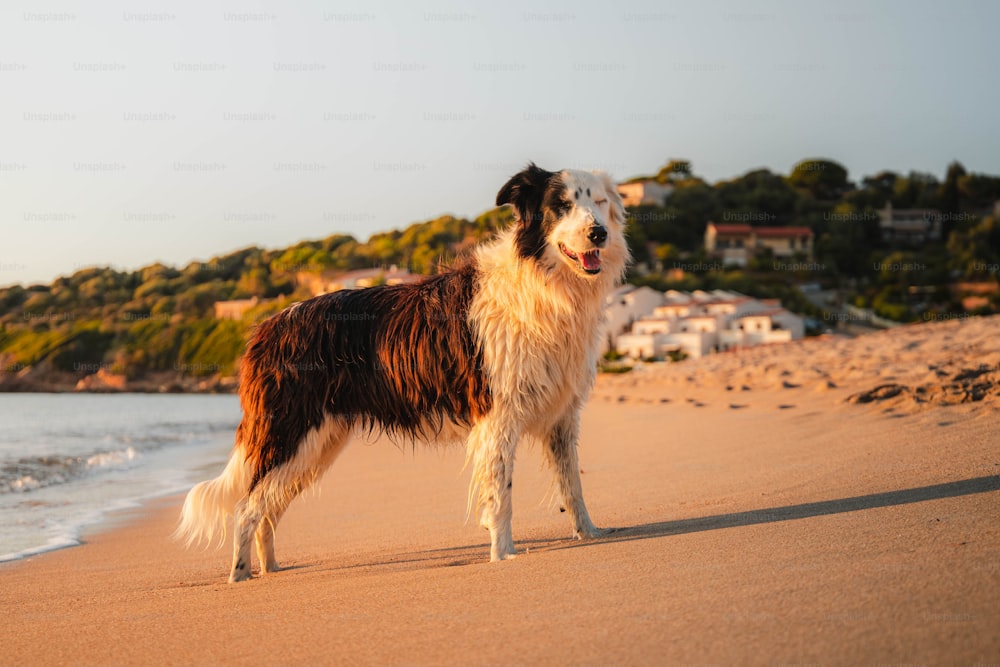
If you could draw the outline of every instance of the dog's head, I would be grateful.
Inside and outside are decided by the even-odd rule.
[[[603,274],[620,280],[628,259],[628,251],[624,236],[625,217],[622,202],[610,178],[604,173],[573,170],[549,172],[532,164],[514,176],[502,187],[497,196],[496,205],[510,204],[514,208],[516,221],[515,242],[518,255],[524,259],[533,259],[545,268],[554,271],[568,271],[587,280]]]

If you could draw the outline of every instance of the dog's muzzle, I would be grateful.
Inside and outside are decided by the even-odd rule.
[[[607,229],[603,225],[595,224],[590,229],[588,233],[587,238],[598,247],[603,247],[607,241],[608,235]]]

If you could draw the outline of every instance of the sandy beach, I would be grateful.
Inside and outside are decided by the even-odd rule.
[[[0,664],[372,664],[873,665],[877,664],[990,665],[1000,659],[1000,317],[914,325],[852,339],[826,337],[602,376],[584,412],[580,454],[585,496],[594,522],[613,531],[601,540],[573,541],[568,521],[548,499],[550,476],[535,445],[522,444],[514,477],[514,535],[520,555],[514,560],[490,565],[487,533],[465,518],[468,477],[461,449],[409,449],[383,440],[353,443],[313,493],[293,504],[277,533],[277,554],[284,571],[227,586],[230,548],[188,551],[170,540],[182,499],[176,496],[119,517],[114,526],[87,535],[86,544],[0,566]]]

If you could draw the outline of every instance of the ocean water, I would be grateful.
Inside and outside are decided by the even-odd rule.
[[[109,512],[132,507],[147,499],[187,490],[194,482],[218,475],[229,455],[240,413],[236,395],[58,394],[0,394],[0,562],[80,543],[81,529],[107,520]]]

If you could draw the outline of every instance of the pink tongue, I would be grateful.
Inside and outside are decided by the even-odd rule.
[[[591,251],[589,252],[581,253],[580,257],[583,267],[588,270],[593,270],[600,269],[601,263],[599,251]]]

